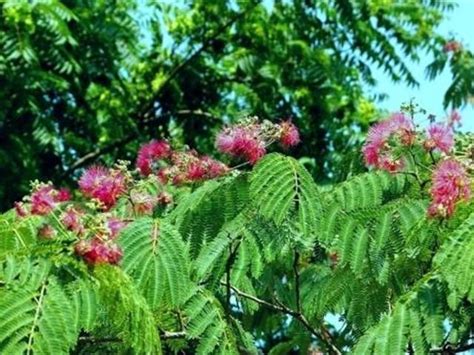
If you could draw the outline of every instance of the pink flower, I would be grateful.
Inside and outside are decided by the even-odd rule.
[[[225,175],[229,170],[228,166],[221,162],[206,156],[205,156],[201,158],[201,161],[204,166],[206,170],[206,174],[207,178],[211,179]]]
[[[99,238],[95,238],[91,240],[82,240],[77,243],[74,248],[76,254],[82,257],[86,263],[90,265],[105,264],[117,264],[120,260],[123,254],[122,251],[118,245],[114,243],[107,243]]]
[[[139,149],[136,165],[142,175],[147,176],[152,173],[153,163],[159,159],[168,158],[171,152],[170,146],[167,142],[163,140],[157,141],[154,140],[144,145]]]
[[[447,53],[451,52],[456,53],[462,50],[462,46],[460,42],[453,40],[446,42],[443,47],[443,51],[446,53]]]
[[[452,148],[454,144],[454,138],[452,128],[443,124],[439,123],[434,123],[428,127],[427,132],[427,139],[423,144],[426,150],[430,150],[437,149],[445,153],[449,153]]]
[[[85,171],[79,181],[80,188],[84,195],[91,198],[94,198],[102,203],[104,210],[109,210],[116,203],[118,198],[125,192],[125,177],[118,171],[105,168],[101,166],[93,166]]]
[[[296,126],[290,121],[285,121],[280,124],[281,129],[280,142],[284,148],[288,148],[297,145],[300,141],[300,137],[299,132]]]
[[[205,178],[207,172],[204,166],[200,160],[196,160],[196,161],[190,163],[187,167],[186,176],[188,180],[193,181],[197,181],[201,180]]]
[[[459,126],[461,126],[461,116],[457,110],[453,110],[449,116],[448,117],[447,123],[449,127],[453,127],[455,123],[456,124]]]
[[[165,168],[161,168],[157,173],[158,180],[163,184],[167,184],[170,179],[171,175],[172,175],[171,170],[169,167],[163,167]]]
[[[402,145],[411,146],[414,142],[416,137],[413,123],[401,113],[395,113],[388,119],[378,123],[371,127],[368,133],[367,138],[362,150],[366,164],[372,166],[392,172],[396,172],[403,166],[403,162],[398,159],[391,157],[390,139],[393,137],[398,138]]]
[[[40,239],[49,240],[53,239],[56,236],[57,232],[52,226],[48,224],[45,224],[41,226],[38,231],[38,236]]]
[[[157,202],[156,198],[147,193],[141,192],[133,191],[130,196],[134,211],[139,215],[147,215],[152,214],[154,208]]]
[[[62,188],[57,192],[56,197],[56,201],[59,202],[63,202],[71,200],[72,197],[70,192],[69,189],[65,188]]]
[[[255,164],[266,153],[265,142],[259,135],[259,127],[254,125],[253,126],[243,127],[238,126],[225,130],[219,134],[216,141],[216,145],[219,151],[233,156],[242,158],[248,161],[252,164]]]
[[[63,212],[61,219],[61,221],[67,230],[73,231],[74,232],[78,234],[82,234],[84,231],[84,226],[83,226],[81,221],[81,217],[83,214],[72,207],[68,207],[65,212]]]
[[[403,168],[404,164],[403,163],[400,159],[396,160],[388,156],[382,156],[379,161],[379,167],[382,169],[387,171],[391,173],[395,173],[399,171]]]
[[[56,204],[56,200],[55,196],[57,192],[51,185],[40,185],[31,195],[31,214],[43,215],[47,214],[53,210]]]
[[[167,205],[173,202],[173,196],[169,193],[165,191],[162,191],[158,196],[158,203],[162,205]]]
[[[14,205],[15,211],[18,217],[24,217],[28,215],[28,211],[25,208],[22,202],[15,202]]]
[[[128,224],[126,221],[121,220],[117,218],[109,218],[107,221],[106,225],[108,229],[110,232],[110,237],[111,239],[115,239],[119,234],[122,229]]]
[[[432,176],[432,186],[430,193],[433,198],[428,210],[428,214],[432,217],[438,216],[443,217],[448,217],[452,215],[454,211],[456,202],[463,200],[467,201],[470,197],[471,193],[470,186],[470,181],[465,169],[458,161],[451,159],[440,162],[437,167]]]

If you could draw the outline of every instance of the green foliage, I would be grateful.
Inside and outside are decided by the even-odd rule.
[[[305,236],[309,237],[314,230],[320,213],[319,198],[317,188],[310,175],[302,165],[292,158],[279,155],[274,155],[270,154],[263,159],[257,166],[252,176],[250,191],[251,198],[254,202],[259,213],[266,218],[272,219],[278,226],[291,215],[297,216],[299,226],[302,232]]]
[[[443,276],[447,281],[452,292],[455,292],[458,297],[462,297],[466,296],[470,301],[474,301],[474,269],[472,252],[473,250],[474,237],[473,239],[474,214],[470,214],[465,220],[443,245],[443,247],[435,258],[435,262]]]
[[[153,309],[167,305],[174,306],[181,304],[189,286],[189,271],[187,249],[178,232],[165,222],[144,217],[136,220],[127,227],[121,233],[120,241],[124,251],[123,267],[125,272],[131,275],[138,289],[142,292],[148,303]]]
[[[317,186],[301,163],[294,159],[274,153],[263,158],[250,172],[234,170],[230,175],[196,186],[179,188],[175,208],[156,209],[152,216],[132,216],[124,199],[114,210],[97,214],[109,216],[115,213],[132,220],[117,236],[124,255],[120,266],[98,265],[88,267],[73,254],[73,235],[61,227],[55,210],[51,216],[17,219],[10,211],[0,217],[2,241],[0,245],[0,350],[9,353],[99,353],[103,352],[138,353],[185,352],[227,354],[269,352],[277,354],[292,351],[318,349],[331,354],[348,350],[356,354],[403,354],[408,351],[423,354],[451,343],[460,346],[468,341],[474,312],[471,252],[473,222],[472,203],[460,207],[454,218],[442,223],[426,217],[426,193],[419,181],[411,176],[372,172],[365,173],[333,186]],[[38,239],[36,230],[46,222],[55,224],[59,234],[51,240]],[[344,326],[337,329],[327,320],[337,316]]]

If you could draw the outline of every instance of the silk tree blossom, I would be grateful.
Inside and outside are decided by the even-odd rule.
[[[15,202],[14,205],[15,211],[17,216],[20,217],[24,217],[28,215],[28,212],[25,207],[23,203],[21,202]]]
[[[411,146],[415,142],[416,136],[413,124],[406,116],[401,113],[395,113],[388,119],[378,123],[371,127],[368,133],[367,138],[362,150],[366,164],[372,166],[391,172],[399,171],[403,166],[403,161],[399,158],[392,156],[392,148],[390,144],[392,139],[397,139],[403,146]]]
[[[456,124],[458,127],[461,126],[461,120],[462,118],[460,114],[457,110],[452,110],[452,111],[448,117],[447,119],[447,123],[449,127],[453,127]]]
[[[106,226],[109,233],[110,239],[116,239],[121,231],[121,230],[127,226],[128,222],[125,221],[121,219],[113,217],[110,217],[106,222]]]
[[[70,231],[74,232],[79,235],[82,235],[84,232],[84,226],[82,222],[82,217],[85,213],[77,210],[70,205],[61,215],[61,221],[65,228]]]
[[[69,200],[71,196],[68,190],[65,189],[57,190],[50,184],[40,184],[35,187],[29,199],[31,203],[31,213],[38,215],[45,215],[51,212],[55,208],[58,203],[63,202]]]
[[[450,40],[445,43],[443,47],[443,51],[446,53],[453,52],[451,53],[456,53],[461,51],[462,49],[462,44],[459,42],[454,40]]]
[[[154,208],[157,203],[157,198],[153,196],[148,193],[140,191],[132,191],[130,195],[130,199],[133,207],[134,212],[138,215],[148,215],[152,214]]]
[[[219,133],[216,139],[216,146],[219,151],[233,157],[242,159],[253,165],[266,154],[266,148],[273,143],[279,141],[282,146],[286,149],[296,145],[300,142],[300,136],[297,127],[289,120],[276,124],[267,120],[259,121],[257,117],[250,117],[243,120],[239,123],[225,128]]]
[[[54,239],[57,234],[57,232],[55,228],[49,224],[43,224],[38,230],[38,238],[45,240],[50,240]]]
[[[85,171],[85,172],[81,177],[79,181],[79,187],[83,194],[87,197],[96,199],[101,203],[104,210],[108,210],[115,205],[118,199],[126,190],[126,183],[124,175],[120,171],[106,168],[101,166],[93,166]]]
[[[280,142],[284,148],[288,148],[297,145],[300,141],[300,137],[299,132],[297,128],[292,122],[288,120],[289,121],[285,121],[280,124],[281,133],[280,138]]]
[[[148,143],[143,145],[139,150],[137,158],[136,165],[140,172],[143,176],[147,176],[151,174],[153,170],[153,166],[158,160],[168,158],[171,152],[171,148],[168,142],[164,140],[157,141],[153,140]]]
[[[159,204],[165,206],[171,204],[173,201],[173,197],[169,192],[163,191],[159,193],[157,199]]]
[[[86,263],[90,265],[105,264],[110,264],[115,265],[122,259],[123,253],[121,249],[115,242],[105,241],[99,236],[97,236],[91,240],[81,240],[75,245],[74,249],[75,253],[83,258]]]
[[[454,137],[452,128],[448,126],[441,123],[433,123],[428,127],[427,132],[427,138],[423,144],[426,150],[430,151],[433,150],[438,150],[447,154],[450,152],[454,145]]]
[[[468,201],[471,195],[470,180],[464,167],[457,161],[453,159],[450,159],[440,162],[433,173],[432,182],[432,186],[430,192],[432,200],[428,210],[429,217],[448,217],[452,215],[454,211],[456,203],[460,201]]]
[[[242,158],[249,162],[253,165],[266,154],[265,142],[259,134],[260,132],[259,125],[251,125],[249,126],[240,126],[224,129],[218,136],[216,142],[217,149],[221,152],[228,154],[234,157]]]
[[[159,181],[164,184],[170,182],[175,185],[181,185],[187,183],[204,181],[225,175],[230,170],[225,164],[221,162],[206,156],[201,156],[192,150],[190,151],[177,151],[172,153],[170,157],[170,165],[160,169],[157,174]]]

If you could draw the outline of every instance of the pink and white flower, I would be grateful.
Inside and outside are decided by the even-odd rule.
[[[447,154],[450,152],[454,145],[454,137],[453,133],[452,128],[448,126],[441,123],[433,123],[428,127],[427,132],[427,138],[423,144],[426,150],[430,151],[436,149]]]
[[[470,181],[465,169],[459,162],[453,159],[449,159],[440,162],[433,173],[432,182],[432,186],[430,192],[432,200],[427,213],[432,217],[439,216],[444,218],[452,215],[454,211],[456,203],[460,201],[468,201],[471,195]]]

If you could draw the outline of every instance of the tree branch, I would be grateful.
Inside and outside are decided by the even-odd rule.
[[[436,353],[449,355],[450,354],[454,354],[462,352],[469,350],[474,349],[474,343],[465,344],[461,345],[461,344],[456,346],[456,345],[450,343],[446,343],[443,347],[439,348],[433,348],[428,352],[432,353],[436,354]]]
[[[139,136],[139,132],[132,132],[123,138],[97,149],[83,156],[74,162],[62,175],[63,178],[69,175],[74,171],[95,160],[104,154],[112,151],[117,148],[124,146],[132,141]],[[158,122],[165,117],[176,115],[177,116],[189,116],[187,115],[200,116],[211,119],[216,120],[220,119],[210,113],[199,110],[177,110],[179,111],[167,113],[154,118],[155,119],[148,119],[142,123],[145,126],[149,126]]]
[[[100,338],[89,335],[83,335],[78,338],[79,342],[95,344],[108,343],[118,343],[122,342],[122,339],[115,337],[104,337]],[[167,331],[161,331],[160,334],[160,339],[163,340],[178,339],[185,338],[187,334],[185,331],[179,331],[175,332]]]
[[[323,326],[320,334],[315,328],[314,329],[304,315],[301,313],[293,310],[277,300],[275,300],[278,304],[274,304],[244,292],[231,285],[231,289],[239,296],[247,299],[273,310],[290,315],[296,319],[313,335],[323,343],[329,348],[331,353],[339,355],[342,353],[334,344],[332,337],[328,331]]]

